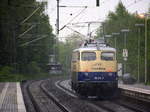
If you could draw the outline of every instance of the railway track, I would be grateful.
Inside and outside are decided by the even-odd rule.
[[[129,102],[130,101],[126,102],[127,101],[121,101],[124,99],[120,100],[113,101],[113,103],[114,103],[127,108],[136,112],[150,112],[150,108],[149,110],[145,105],[144,107],[141,103],[139,104],[138,105],[136,101],[134,101],[133,103]],[[136,103],[134,105],[134,102]]]
[[[35,105],[33,100],[30,94],[29,87],[29,85],[33,82],[31,81],[22,81],[21,88],[22,88],[23,96],[26,108],[27,112],[36,112]]]
[[[69,90],[68,90],[62,86],[61,86],[59,81],[54,82],[56,83],[52,83],[56,85],[54,86],[50,86],[53,87],[57,88],[57,91],[59,88],[59,92],[58,90],[57,93],[63,94],[63,96],[67,98],[68,99],[69,99],[71,100],[66,103],[70,102],[71,103],[67,105],[64,100],[63,104],[65,104],[69,107],[70,107],[72,112],[78,112],[76,111],[81,112],[112,112],[111,110],[104,108],[99,107],[89,102],[90,101],[80,99],[79,97]],[[76,107],[78,108],[74,109],[75,105]],[[58,102],[62,102],[62,98],[61,101]],[[60,98],[59,96],[56,97]],[[49,82],[51,82],[50,80]],[[63,90],[63,93],[62,92]]]
[[[122,106],[115,104],[111,103],[113,102],[107,101],[98,101],[95,99],[96,97],[93,99],[89,99],[91,98],[87,99],[88,105],[94,108],[96,108],[99,110],[101,109],[98,109],[99,108],[103,109],[103,111],[110,112],[121,112],[119,111],[124,112],[132,112],[134,111],[129,111],[131,110],[125,108]],[[62,81],[58,81],[58,83],[55,83],[63,89],[65,90],[63,91],[68,91],[67,93],[67,95],[69,91],[71,94],[75,94],[74,92],[69,89],[66,88],[60,84],[61,82]],[[95,101],[90,101],[90,100],[94,100]],[[116,108],[114,108],[115,105]],[[70,95],[72,96],[74,95]]]
[[[145,102],[141,103],[139,103],[140,101],[137,102],[137,100],[129,98],[130,97],[120,96],[124,98],[121,98],[116,100],[102,101],[98,101],[94,102],[95,106],[96,104],[97,106],[102,108],[108,111],[113,112],[121,112],[119,111],[124,112],[131,112],[129,111],[134,112],[149,112],[150,110],[150,108],[146,108],[148,107],[142,104],[145,104]],[[71,89],[66,90],[68,89],[60,84],[62,82],[59,82],[58,85],[63,89],[66,91],[70,92],[70,93],[74,94],[75,93],[70,90]],[[124,100],[125,98],[126,100],[127,98],[128,102]],[[70,85],[69,82],[68,85]],[[130,99],[131,102],[129,102]],[[117,108],[114,108],[115,107]]]
[[[31,102],[29,103],[30,102],[26,102],[27,112],[72,112],[70,111],[65,107],[61,104],[59,102],[57,98],[49,92],[48,94],[48,91],[44,88],[43,83],[44,81],[42,80],[38,80],[40,81],[36,81],[28,82],[26,86],[26,95],[27,93]],[[31,108],[29,108],[32,103],[32,109],[33,107],[35,108],[31,110]]]
[[[70,110],[66,108],[63,104],[59,103],[60,102],[59,99],[58,99],[44,87],[44,83],[43,85],[44,82],[40,84],[40,87],[45,94],[46,94],[48,98],[52,100],[62,111],[63,112],[72,112]]]
[[[42,112],[42,110],[38,105],[37,107],[38,103],[37,101],[36,103],[36,101],[30,90],[30,85],[34,83],[36,81],[32,81],[32,82],[28,84],[27,88],[27,92],[30,98],[34,108],[36,112]]]
[[[133,105],[132,103],[130,104],[121,99],[117,100],[112,100],[104,101],[95,99],[91,99],[89,98],[85,100],[79,98],[77,94],[69,89],[60,84],[63,81],[57,81],[61,79],[62,80],[62,78],[55,78],[57,77],[46,80],[32,81],[31,81],[26,84],[26,88],[27,90],[26,92],[31,100],[30,104],[28,100],[29,105],[27,104],[26,103],[27,111],[28,112],[150,112],[143,108],[139,108],[137,107],[141,105]],[[32,107],[33,105],[34,109],[31,108],[31,103],[32,101]]]

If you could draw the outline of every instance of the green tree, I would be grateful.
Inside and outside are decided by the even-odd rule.
[[[124,49],[124,33],[121,32],[122,29],[129,29],[130,31],[131,32],[127,33],[127,47],[129,55],[128,57],[127,64],[127,72],[132,73],[130,74],[136,77],[137,77],[137,69],[138,51],[138,36],[139,36],[137,27],[135,27],[135,24],[139,24],[144,23],[144,20],[139,18],[134,14],[129,13],[124,6],[122,2],[119,2],[119,3],[116,8],[115,12],[110,12],[107,18],[104,22],[104,28],[105,34],[111,34],[115,32],[119,32],[121,34],[115,38],[117,38],[117,57],[118,63],[124,63],[122,55],[122,49]],[[141,28],[141,35],[140,33],[141,38],[140,43],[140,54],[141,52],[140,59],[140,80],[143,81],[144,81],[144,45],[145,47],[144,40],[144,28]],[[115,39],[114,35],[112,38],[108,39],[108,43],[113,47],[115,47],[115,46],[114,42],[115,44],[114,37]],[[102,32],[103,27],[99,27],[98,31],[97,32],[97,37],[99,37],[103,35]]]
[[[64,42],[59,42],[59,55],[58,59],[59,61],[63,66],[63,68],[67,74],[70,70],[71,64],[71,59],[73,50],[79,47],[81,43],[83,38],[79,35],[76,34],[72,34],[66,37],[66,41]]]
[[[39,68],[41,72],[46,70],[46,66],[48,62],[49,58],[48,56],[53,49],[53,40],[54,36],[52,33],[52,28],[50,24],[49,23],[49,18],[47,14],[45,12],[45,8],[47,4],[46,2],[38,2],[35,0],[24,0],[26,1],[20,0],[2,0],[0,6],[0,58],[0,68],[4,68],[6,66],[13,68],[15,73],[27,74],[32,72],[28,69],[30,64],[34,66],[29,67],[35,69],[38,71],[37,68]],[[35,11],[37,8],[38,10],[30,17],[31,13]],[[26,32],[30,27],[34,27],[27,32]],[[36,40],[40,38],[43,38],[39,40]]]

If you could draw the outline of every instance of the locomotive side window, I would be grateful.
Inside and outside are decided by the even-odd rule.
[[[94,52],[82,52],[81,60],[82,59],[84,61],[89,61],[97,59],[96,58],[96,53]]]
[[[115,53],[113,52],[102,52],[101,55],[101,60],[111,61],[115,59]]]
[[[74,62],[79,60],[80,59],[80,55],[79,52],[74,52],[72,55],[72,61]]]

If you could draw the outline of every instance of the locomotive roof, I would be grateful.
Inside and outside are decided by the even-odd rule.
[[[104,39],[92,40],[91,38],[90,40],[86,40],[80,47],[80,48],[74,50],[74,52],[77,51],[94,51],[98,50],[105,51],[114,51],[115,53],[116,49],[111,47],[106,43]]]
[[[93,51],[97,50],[108,51],[114,51],[115,53],[116,49],[111,47],[110,47],[106,46],[108,47],[98,47],[100,48],[94,47],[82,47],[74,50],[74,52],[77,51]]]

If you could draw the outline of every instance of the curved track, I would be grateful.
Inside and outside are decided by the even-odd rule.
[[[145,106],[145,102],[139,102],[141,103],[137,102],[137,100],[121,96],[123,98],[113,99],[115,100],[101,101],[103,100],[99,101],[94,101],[90,102],[93,103],[99,107],[100,107],[108,111],[113,112],[121,112],[119,111],[124,112],[149,112],[150,110],[150,108],[147,108],[147,106]],[[66,91],[71,92],[69,93],[74,94],[73,90],[72,92],[70,88],[71,87],[66,86],[67,84],[61,84],[61,82],[60,82],[57,84],[63,89]],[[68,85],[70,86],[69,82]],[[126,101],[124,100],[125,98],[126,100]],[[62,82],[63,83],[63,80]]]
[[[26,105],[28,112],[149,112],[143,107],[139,109],[139,108],[137,107],[142,105],[137,105],[129,104],[123,100],[119,99],[120,100],[107,100],[109,101],[98,100],[94,98],[82,99],[73,91],[70,89],[69,84],[65,86],[62,85],[62,78],[63,80],[66,78],[58,77],[53,77],[51,78],[46,80],[30,81],[26,83],[26,92],[24,92],[24,94],[28,94],[28,100],[30,97],[31,102],[28,101]],[[34,109],[31,108],[31,104],[34,108]],[[29,110],[31,109],[35,111],[33,111]],[[26,97],[25,100],[26,102]],[[31,103],[32,101],[32,105]]]
[[[59,103],[59,99],[58,99],[44,87],[44,83],[43,85],[44,81],[43,84],[42,82],[40,86],[43,91],[47,96],[47,97],[53,101],[63,112],[72,112],[70,110],[66,108],[63,104]]]
[[[31,102],[30,103],[30,104],[26,102],[27,111],[30,112],[33,112],[33,108],[32,111],[31,110],[30,106],[28,106],[32,104],[32,109],[34,106],[34,112],[71,112],[69,111],[64,107],[60,104],[59,103],[56,98],[48,93],[47,92],[46,90],[42,85],[44,81],[42,80],[38,80],[40,81],[36,81],[28,82],[28,84],[26,86],[26,95],[27,93]]]

